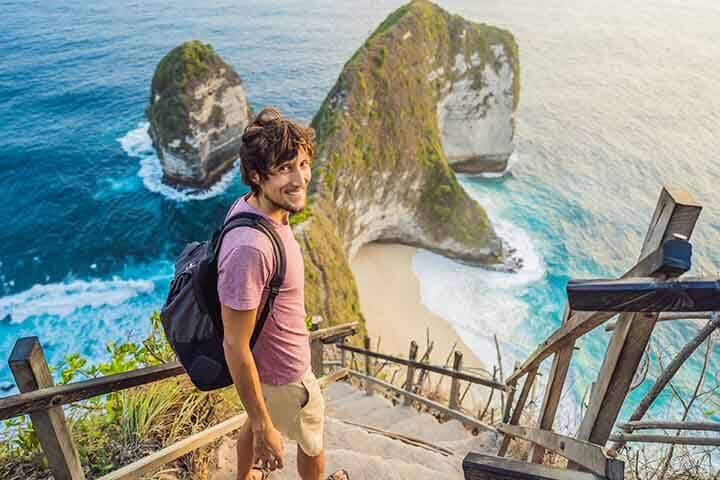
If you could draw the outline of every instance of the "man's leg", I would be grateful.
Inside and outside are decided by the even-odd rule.
[[[297,460],[298,474],[302,480],[322,480],[323,478],[325,467],[325,459],[324,452],[322,452],[318,455],[313,457],[306,455],[299,444],[297,447]]]
[[[254,463],[253,434],[248,421],[246,421],[239,430],[237,442],[237,480],[259,480],[262,474],[256,470],[251,475],[251,470]]]

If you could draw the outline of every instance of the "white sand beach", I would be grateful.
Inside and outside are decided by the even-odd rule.
[[[415,340],[419,347],[419,356],[426,350],[426,332],[429,328],[430,340],[436,342],[430,360],[432,364],[444,364],[455,342],[457,349],[463,353],[463,368],[472,367],[485,367],[458,335],[449,323],[426,308],[421,302],[419,281],[412,269],[412,259],[417,249],[403,245],[372,243],[361,248],[351,263],[359,291],[361,307],[374,350],[380,338],[380,350],[384,353],[407,357],[411,340]]]

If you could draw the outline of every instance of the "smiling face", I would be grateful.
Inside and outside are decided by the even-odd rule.
[[[256,171],[251,174],[253,182],[259,187],[259,191],[255,196],[261,208],[271,214],[276,212],[285,214],[290,213],[298,213],[305,208],[307,191],[311,177],[310,157],[304,148],[298,148],[296,156],[271,168],[264,180]]]

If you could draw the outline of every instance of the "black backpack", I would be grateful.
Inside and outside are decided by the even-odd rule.
[[[223,344],[223,328],[220,303],[217,291],[218,273],[218,257],[223,239],[228,232],[239,227],[253,228],[266,234],[272,243],[276,268],[268,286],[264,288],[263,298],[250,343],[250,349],[254,347],[284,279],[286,267],[285,252],[282,242],[269,222],[258,214],[243,212],[230,217],[221,229],[217,230],[210,241],[188,243],[176,260],[174,277],[170,285],[168,296],[160,316],[167,339],[194,385],[200,390],[207,391],[227,386],[233,383],[224,355]]]

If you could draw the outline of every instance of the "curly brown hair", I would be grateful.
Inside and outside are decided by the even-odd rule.
[[[315,130],[310,127],[305,127],[289,119],[282,116],[278,110],[272,107],[265,107],[256,117],[253,122],[246,127],[242,136],[242,144],[240,149],[241,167],[243,182],[249,186],[255,195],[260,191],[260,187],[251,180],[251,172],[256,171],[262,180],[267,179],[269,173],[272,168],[294,158],[301,148],[312,159],[314,152]]]

